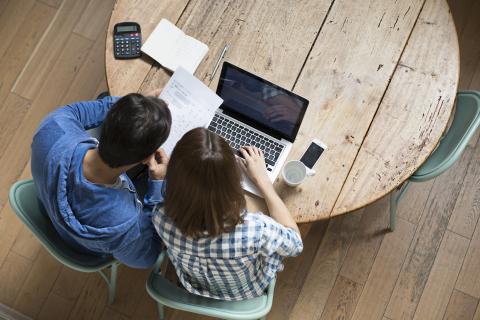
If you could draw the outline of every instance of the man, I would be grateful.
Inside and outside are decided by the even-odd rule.
[[[166,167],[167,156],[159,147],[167,139],[171,124],[171,114],[165,102],[158,98],[159,89],[150,96],[130,94],[120,98],[107,96],[102,99],[75,103],[62,107],[51,113],[43,120],[33,138],[31,167],[36,189],[39,197],[61,237],[70,245],[79,251],[102,255],[112,255],[121,262],[131,267],[146,268],[154,264],[161,247],[151,222],[151,213],[155,204],[162,200],[161,189]],[[141,163],[149,166],[149,177],[143,205],[138,198],[135,187],[125,171]],[[85,130],[96,127],[103,124],[99,141],[91,137]]]

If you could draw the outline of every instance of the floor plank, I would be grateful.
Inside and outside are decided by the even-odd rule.
[[[95,320],[101,318],[107,305],[107,294],[108,296],[107,285],[100,275],[94,274],[90,274],[81,294],[77,300],[74,308],[68,319],[72,320],[76,319]]]
[[[397,230],[393,233],[378,235],[388,215],[388,204],[377,203],[357,212],[332,220],[330,224],[302,227],[310,230],[304,240],[306,246],[301,257],[287,260],[285,269],[279,276],[270,319],[313,319],[339,317],[358,320],[371,319],[394,320],[413,317],[413,312],[417,309],[417,317],[435,307],[434,313],[445,309],[444,319],[480,319],[480,274],[480,227],[478,222],[479,166],[479,132],[469,145],[470,161],[464,155],[454,168],[437,179],[412,185],[399,206]],[[86,0],[0,0],[0,35],[4,35],[0,48],[0,182],[0,302],[17,308],[38,319],[158,319],[155,303],[143,289],[142,272],[122,269],[119,275],[118,300],[111,306],[106,305],[106,285],[98,275],[80,273],[59,265],[45,252],[28,232],[6,203],[7,191],[13,181],[31,176],[28,162],[31,136],[38,123],[46,113],[63,103],[92,98],[107,88],[104,75],[105,23],[108,19],[107,3],[112,6],[112,1]],[[477,20],[480,10],[477,0],[449,0],[459,34],[462,64],[460,89],[480,89],[480,24]],[[167,310],[167,319],[207,319],[190,313]],[[465,241],[469,243],[460,272],[456,269],[463,259],[457,258],[463,250],[448,250]],[[458,276],[452,293],[452,281],[456,272]],[[447,237],[455,238],[446,247]],[[10,92],[14,84],[18,93]],[[460,235],[470,238],[462,241]]]
[[[60,272],[61,267],[60,263],[51,256],[46,250],[42,249],[39,255],[33,264],[27,278],[15,300],[14,308],[24,314],[33,318],[37,317],[49,295],[51,289]]]
[[[469,164],[478,165],[470,162],[473,152],[472,148],[467,148],[459,161],[446,172],[435,180],[425,211],[418,225],[412,246],[409,251],[385,314],[389,318],[395,319],[404,318],[413,318],[414,313],[426,283],[437,253],[440,244],[447,227],[448,221],[453,210],[458,196]]]
[[[303,318],[316,319],[320,318],[341,267],[351,242],[353,234],[357,227],[361,215],[353,214],[337,217],[331,223],[313,261],[295,305],[289,319],[299,319]]]
[[[79,20],[75,26],[73,32],[83,36],[88,39],[92,40],[96,40],[100,35],[104,35],[108,21],[110,17],[115,0],[104,0],[100,1],[94,0],[90,0],[88,5],[82,14]],[[105,37],[102,40],[103,45],[105,42]],[[98,56],[103,58],[103,54]],[[104,48],[103,52],[104,54],[105,50]]]
[[[475,311],[477,307],[478,303],[478,299],[477,299],[457,290],[454,290],[451,297],[446,310],[443,320],[469,320],[473,319]]]
[[[46,79],[54,66],[61,56],[62,51],[72,45],[70,40],[75,38],[75,35],[71,33],[79,18],[84,11],[88,3],[88,0],[64,0],[55,17],[52,21],[48,30],[36,48],[35,52],[25,66],[14,85],[12,91],[23,97],[31,100],[39,94],[43,87]]]
[[[465,179],[453,212],[448,225],[448,229],[461,235],[468,238],[471,238],[480,215],[480,165],[471,165],[468,169]],[[476,149],[472,159],[472,164],[480,164],[480,145]]]
[[[27,278],[32,267],[32,262],[25,258],[11,251],[6,258],[0,270],[0,277],[1,281],[0,292],[0,301],[4,304],[13,307],[16,298],[20,290],[22,285]]]
[[[480,268],[480,224],[477,223],[476,229],[472,238],[458,278],[456,284],[455,288],[476,298],[480,298],[480,275],[478,271]]]
[[[67,319],[71,312],[74,306],[74,302],[64,297],[51,292],[47,298],[38,316],[38,320]]]
[[[375,320],[381,320],[389,301],[404,260],[413,237],[415,230],[415,225],[405,220],[399,218],[395,232],[389,233],[384,237],[368,278],[361,295],[357,306],[353,315],[353,319],[358,320],[368,319]]]
[[[327,229],[328,225],[328,221],[321,221],[311,224],[302,224],[300,227],[310,226],[307,235],[303,237],[304,249],[302,253],[299,257],[285,260],[285,269],[278,274],[275,293],[273,303],[272,310],[269,315],[271,319],[281,320],[288,319],[291,312],[296,302],[307,275]]]
[[[433,320],[442,318],[446,309],[465,255],[468,248],[469,239],[449,231],[447,231],[444,236],[439,251],[437,255],[424,290],[415,313],[414,319],[421,320],[433,319]]]
[[[339,276],[332,290],[321,318],[322,320],[339,319],[343,319],[347,320],[351,319],[353,312],[354,311],[363,287],[362,285],[354,281],[348,279],[342,276]]]
[[[367,279],[382,241],[385,235],[388,231],[389,217],[389,198],[385,197],[364,209],[357,231],[354,235],[340,273],[343,276],[360,284],[364,284]]]
[[[0,39],[3,39],[0,43],[0,57],[3,59],[4,54],[6,51],[14,41],[16,32],[22,25],[31,8],[34,6],[35,2],[34,0],[21,0],[19,1],[9,1],[5,8],[1,12],[0,19],[4,27],[0,29]]]
[[[2,77],[0,88],[0,101],[4,101],[9,94],[16,79],[31,56],[42,37],[45,31],[50,24],[55,15],[57,10],[42,3],[36,2],[24,14],[24,19],[18,18],[21,25],[13,34],[15,40],[6,48],[4,53],[0,55],[0,70]],[[20,1],[12,1],[12,3],[27,3],[27,1],[22,0]],[[15,114],[10,114],[6,117],[10,118]],[[0,45],[4,45],[3,40]],[[4,31],[3,28],[0,33]],[[4,108],[0,110],[5,110],[5,106]]]
[[[402,218],[415,224],[418,224],[425,209],[426,204],[435,180],[433,179],[428,181],[420,183],[410,183],[408,189],[404,195],[398,206],[397,211],[397,216]]]
[[[68,41],[47,77],[41,81],[43,85],[39,94],[33,101],[31,106],[20,126],[17,129],[3,155],[0,159],[0,172],[2,172],[0,179],[0,205],[5,202],[7,193],[10,186],[18,177],[20,170],[29,159],[30,155],[30,147],[34,131],[43,117],[50,111],[57,107],[70,86],[77,72],[85,58],[88,54],[92,45],[92,41],[77,35],[73,34]]]

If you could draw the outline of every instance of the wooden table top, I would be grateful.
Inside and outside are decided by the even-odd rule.
[[[125,21],[140,22],[144,42],[162,17],[170,20],[189,35],[209,45],[209,52],[194,74],[214,91],[218,85],[219,69],[213,80],[209,80],[212,69],[225,44],[230,45],[226,60],[307,98],[310,104],[288,159],[298,159],[313,138],[319,138],[330,147],[322,156],[315,167],[317,174],[296,188],[286,187],[279,177],[275,183],[276,188],[298,222],[314,221],[353,211],[386,195],[408,178],[425,160],[434,149],[446,128],[453,109],[459,74],[459,48],[454,24],[446,0],[374,0],[369,2],[350,0],[220,1],[200,0],[140,1],[118,0],[111,16],[106,41],[106,68],[108,85],[112,95],[123,95],[130,92],[146,92],[165,85],[171,75],[147,56],[133,60],[115,60],[113,56],[112,36],[114,23]],[[263,200],[247,195],[248,208],[264,210]]]

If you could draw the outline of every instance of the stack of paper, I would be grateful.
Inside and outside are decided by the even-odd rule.
[[[200,63],[208,51],[207,45],[187,35],[180,29],[166,19],[162,19],[143,45],[141,50],[154,59],[164,67],[174,72],[180,66],[186,70],[193,74]]]
[[[217,109],[224,101],[204,84],[182,67],[179,67],[172,76],[163,90],[159,97],[167,103],[172,116],[172,124],[169,136],[165,143],[161,146],[169,156],[179,139],[187,132],[194,128],[201,127],[208,127]]]

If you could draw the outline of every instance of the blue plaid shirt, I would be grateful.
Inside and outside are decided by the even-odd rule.
[[[300,235],[295,231],[280,224],[268,216],[261,213],[243,213],[244,222],[240,224],[231,232],[214,237],[208,237],[196,239],[186,236],[174,225],[172,220],[164,213],[163,207],[157,206],[154,211],[153,223],[159,235],[167,248],[167,253],[183,286],[191,293],[212,298],[224,300],[243,300],[263,295],[267,287],[278,271],[283,269],[282,258],[299,255],[303,249],[303,245]]]

